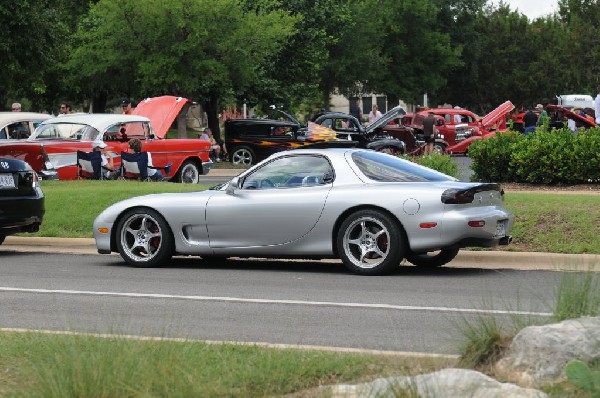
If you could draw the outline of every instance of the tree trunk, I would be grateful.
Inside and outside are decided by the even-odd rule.
[[[219,97],[215,94],[211,94],[208,100],[205,101],[203,105],[205,111],[207,115],[208,126],[211,130],[216,140],[222,141],[219,123],[218,112],[218,107]]]
[[[177,117],[177,124],[178,138],[182,139],[183,138],[187,138],[187,116],[190,106],[188,102],[182,109]]]
[[[92,112],[95,113],[104,113],[106,108],[107,98],[107,97],[106,93],[97,93],[99,94],[95,94],[92,100]]]

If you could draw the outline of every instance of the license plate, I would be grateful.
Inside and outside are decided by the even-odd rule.
[[[496,237],[500,238],[505,236],[506,234],[506,220],[502,220],[497,222],[495,237]]]
[[[0,189],[12,189],[16,188],[14,178],[12,174],[0,174]]]

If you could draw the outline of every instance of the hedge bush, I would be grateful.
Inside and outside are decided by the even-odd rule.
[[[600,128],[594,128],[573,133],[568,128],[560,129],[550,129],[544,127],[538,128],[536,132],[525,136],[520,133],[510,132],[500,133],[492,137],[473,142],[469,148],[469,155],[473,160],[472,168],[474,172],[473,179],[478,181],[511,182],[523,182],[537,184],[576,184],[600,181]]]
[[[404,159],[408,160],[421,165],[435,170],[453,177],[458,178],[459,172],[458,164],[452,160],[449,156],[433,153],[424,157],[414,156],[403,156]]]

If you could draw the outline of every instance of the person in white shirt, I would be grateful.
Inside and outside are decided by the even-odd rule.
[[[92,151],[101,151],[101,166],[107,168],[102,170],[104,174],[104,178],[111,179],[115,179],[116,175],[115,175],[113,158],[107,153],[105,149],[107,146],[103,141],[97,140],[92,143]]]
[[[597,91],[598,94],[597,95],[595,98],[594,102],[595,114],[595,118],[596,124],[599,124],[600,126],[600,86],[598,86]]]
[[[369,123],[371,123],[376,120],[380,118],[382,115],[380,111],[379,112],[378,107],[375,103],[372,107],[372,111],[368,114]]]
[[[155,181],[162,181],[165,177],[160,170],[151,167],[153,166],[151,154],[150,152],[147,152],[147,157],[148,161],[147,165],[147,169],[148,179]],[[138,153],[142,152],[142,142],[138,139],[133,139],[129,141],[129,146],[133,153]]]
[[[454,113],[453,119],[455,124],[459,124],[462,123],[462,116],[460,114],[456,113],[455,115]],[[455,106],[454,109],[462,109],[458,106]]]

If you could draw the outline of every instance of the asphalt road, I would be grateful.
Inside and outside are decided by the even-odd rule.
[[[391,351],[457,354],[462,337],[460,329],[466,321],[494,315],[500,323],[512,321],[511,312],[522,311],[525,317],[544,318],[551,309],[555,287],[562,273],[550,271],[523,271],[506,269],[460,268],[444,268],[428,271],[406,266],[396,274],[383,277],[363,277],[350,274],[337,262],[230,260],[218,263],[191,257],[176,257],[167,268],[137,269],[126,266],[119,256],[30,253],[1,249],[0,255],[0,327],[107,333],[229,341],[333,347]]]

